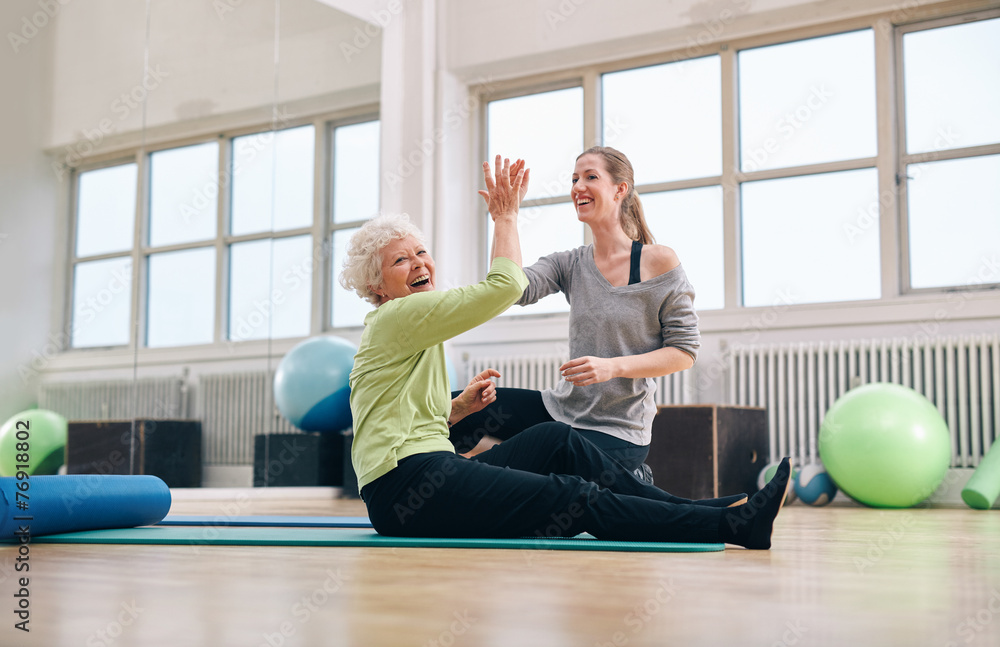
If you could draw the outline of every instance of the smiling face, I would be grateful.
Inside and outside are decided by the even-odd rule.
[[[417,292],[428,292],[434,290],[434,261],[424,245],[412,235],[389,242],[381,251],[383,280],[379,286],[374,287],[374,291],[380,295],[380,304],[396,298],[404,297]]]
[[[579,221],[586,222],[609,217],[617,218],[622,200],[627,193],[628,187],[627,183],[615,184],[601,156],[593,154],[584,154],[577,160],[573,176],[571,193]]]

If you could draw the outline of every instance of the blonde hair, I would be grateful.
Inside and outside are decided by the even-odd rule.
[[[386,214],[378,216],[367,222],[352,236],[348,244],[339,280],[340,284],[347,290],[352,290],[362,298],[377,306],[380,298],[372,288],[381,284],[383,280],[381,250],[392,241],[412,236],[424,244],[423,233],[409,221],[408,214]]]
[[[619,221],[623,230],[628,237],[643,244],[653,244],[655,240],[645,220],[644,213],[640,199],[634,187],[634,175],[633,168],[627,157],[619,151],[611,147],[601,146],[593,146],[579,155],[577,160],[585,155],[596,155],[603,158],[606,170],[615,184],[624,182],[628,184],[628,191],[619,209]]]

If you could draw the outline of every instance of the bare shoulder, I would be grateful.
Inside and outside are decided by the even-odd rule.
[[[653,277],[666,273],[674,269],[680,265],[680,261],[677,255],[673,249],[666,246],[653,244],[655,245],[648,245],[643,247],[643,263],[648,271],[648,276]]]

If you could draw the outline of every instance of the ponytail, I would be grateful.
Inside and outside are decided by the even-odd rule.
[[[641,201],[634,187],[630,185],[630,189],[620,209],[620,223],[623,230],[629,238],[644,245],[655,244],[655,239],[646,222]]]

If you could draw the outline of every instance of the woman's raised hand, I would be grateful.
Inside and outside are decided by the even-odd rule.
[[[484,178],[487,189],[478,191],[483,198],[494,221],[500,218],[516,216],[520,202],[527,190],[530,170],[525,168],[524,160],[516,160],[512,166],[509,159],[497,155],[495,161],[495,169],[492,175],[488,161],[483,163]]]

